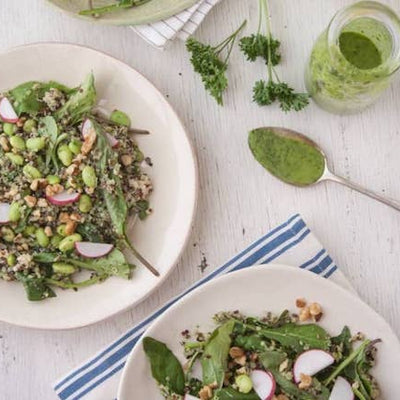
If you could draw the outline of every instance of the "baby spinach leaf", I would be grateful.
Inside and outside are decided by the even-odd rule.
[[[107,257],[92,259],[71,258],[61,257],[61,261],[65,261],[81,268],[95,271],[100,274],[117,276],[121,277],[125,279],[130,279],[133,266],[127,263],[125,257],[121,251],[115,248]]]
[[[45,278],[39,278],[29,275],[25,275],[21,273],[17,273],[16,276],[18,281],[22,283],[26,292],[28,300],[33,301],[40,301],[52,297],[57,297],[52,289],[48,287],[45,281]]]
[[[10,91],[11,98],[14,102],[13,107],[19,116],[23,113],[27,113],[31,115],[35,115],[43,109],[44,105],[42,99],[46,91],[52,88],[58,89],[67,94],[73,93],[76,89],[71,89],[57,82],[52,81],[45,83],[33,81],[29,81],[19,85]]]
[[[264,339],[259,336],[256,334],[248,334],[250,335],[242,334],[244,335],[240,335],[236,336],[235,341],[235,345],[249,351],[264,352],[267,348],[267,344]]]
[[[216,392],[213,398],[215,400],[258,400],[260,399],[258,395],[254,392],[247,393],[247,394],[239,392],[230,387],[226,388],[224,388],[217,391]]]
[[[69,98],[65,103],[55,114],[56,118],[59,120],[64,118],[68,118],[72,123],[76,123],[82,120],[84,115],[90,112],[95,104],[96,100],[96,92],[94,84],[94,77],[92,73],[87,76],[85,80],[80,86]]]
[[[85,240],[96,243],[102,243],[104,240],[102,233],[96,225],[86,222],[83,224],[78,225],[77,229],[76,230]]]
[[[352,350],[352,344],[351,340],[352,336],[349,327],[345,326],[342,331],[338,336],[332,338],[331,341],[333,346],[335,346],[340,347],[341,353],[345,356],[349,355]]]
[[[216,383],[219,388],[222,388],[228,361],[229,350],[231,346],[231,334],[232,334],[235,322],[233,321],[228,321],[213,332],[205,345],[204,352],[201,358],[203,381],[204,385],[214,384]]]
[[[168,389],[171,394],[184,395],[185,381],[183,369],[179,361],[172,352],[165,344],[150,337],[145,337],[143,340],[143,348],[150,362],[153,377],[158,383]]]
[[[38,263],[42,263],[44,264],[56,262],[60,260],[61,256],[60,254],[56,253],[49,253],[43,252],[41,253],[37,253],[33,254],[33,260]]]
[[[33,260],[36,262],[46,264],[60,261],[72,264],[81,268],[94,271],[101,275],[118,276],[128,280],[131,276],[131,272],[134,267],[133,265],[128,264],[123,253],[115,247],[112,252],[108,256],[95,259],[85,259],[71,256],[70,258],[56,253],[37,253],[33,255]]]
[[[307,349],[318,349],[329,350],[330,344],[330,338],[327,332],[321,327],[315,324],[298,325],[294,324],[287,324],[280,327],[274,328],[265,328],[258,331],[258,334],[262,337],[277,341],[283,346],[291,348],[297,352],[300,352]]]
[[[287,355],[284,353],[280,351],[276,350],[268,350],[258,355],[261,362],[266,369],[279,369],[279,366],[287,359]]]
[[[59,132],[59,130],[55,119],[51,116],[45,116],[39,120],[38,133],[39,135],[48,138],[48,143],[46,149],[46,167],[49,167],[51,159],[57,168],[58,161],[55,157],[55,149]]]

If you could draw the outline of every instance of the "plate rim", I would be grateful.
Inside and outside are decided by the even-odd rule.
[[[146,299],[163,285],[175,268],[187,246],[192,233],[198,209],[199,185],[199,175],[198,160],[193,141],[189,135],[185,125],[166,97],[147,77],[130,65],[122,60],[108,53],[90,46],[67,42],[47,41],[39,41],[31,43],[19,45],[0,51],[0,58],[17,50],[42,46],[69,47],[73,47],[101,54],[104,57],[109,58],[127,68],[140,76],[152,90],[158,94],[169,108],[171,113],[175,117],[181,128],[188,145],[190,151],[189,155],[191,159],[193,167],[193,185],[192,189],[193,203],[191,206],[190,217],[183,242],[181,248],[165,274],[157,278],[158,282],[144,295],[130,304],[106,316],[95,318],[87,323],[83,322],[76,324],[68,324],[56,326],[48,326],[43,324],[19,323],[9,321],[0,318],[0,321],[9,325],[32,329],[50,331],[66,331],[91,326],[100,322],[107,320],[135,307]]]
[[[95,19],[92,17],[78,14],[72,11],[63,8],[56,4],[51,0],[46,0],[47,3],[55,9],[70,16],[71,17],[95,24],[107,26],[136,26],[138,25],[155,23],[171,17],[193,6],[198,0],[188,0],[189,4],[184,7],[177,7],[164,15],[163,17],[143,17],[132,22],[126,21],[122,21],[117,18],[101,18]]]
[[[226,273],[213,279],[191,291],[175,303],[157,318],[144,332],[128,356],[125,364],[122,373],[119,383],[117,395],[118,399],[123,399],[122,392],[125,388],[125,384],[129,379],[128,375],[131,363],[133,363],[135,354],[139,351],[144,337],[152,333],[166,316],[172,313],[175,309],[188,301],[192,297],[200,293],[209,287],[213,287],[223,281],[232,279],[232,277],[249,274],[255,272],[262,271],[267,274],[278,269],[288,272],[294,275],[303,275],[324,285],[331,287],[340,292],[340,295],[346,296],[353,301],[364,307],[367,307],[382,324],[388,329],[388,333],[392,335],[400,351],[400,339],[391,326],[377,311],[365,302],[358,296],[329,279],[323,277],[307,270],[285,264],[271,263],[265,264],[256,264],[240,270]]]

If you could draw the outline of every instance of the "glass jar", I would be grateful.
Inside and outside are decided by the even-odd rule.
[[[374,1],[361,1],[343,9],[336,14],[325,31],[320,36],[314,45],[306,71],[306,83],[309,93],[320,107],[334,113],[343,114],[349,114],[358,112],[375,102],[380,95],[388,86],[393,75],[400,68],[400,20],[397,14],[387,6]]]

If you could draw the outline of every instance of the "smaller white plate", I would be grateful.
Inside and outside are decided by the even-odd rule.
[[[157,89],[145,78],[131,67],[116,59],[98,51],[77,45],[42,43],[15,48],[0,55],[0,92],[31,80],[45,81],[54,80],[72,87],[79,85],[91,70],[94,74],[98,100],[105,99],[107,108],[111,111],[117,108],[129,113],[134,127],[150,130],[151,135],[137,135],[136,139],[145,155],[152,159],[153,167],[147,170],[153,182],[154,190],[150,200],[154,213],[144,221],[138,221],[129,234],[136,248],[159,270],[161,277],[156,277],[139,264],[130,281],[112,277],[101,284],[82,289],[77,292],[56,290],[57,297],[34,303],[27,300],[22,285],[18,283],[10,283],[0,280],[0,321],[28,327],[47,329],[67,329],[85,326],[107,318],[141,301],[163,282],[176,263],[186,243],[190,231],[195,210],[197,193],[197,173],[194,153],[183,126],[173,109]]]
[[[260,316],[268,310],[278,314],[285,309],[295,310],[295,300],[300,297],[321,304],[325,313],[321,325],[332,335],[339,334],[345,325],[349,326],[353,333],[362,332],[372,339],[379,338],[384,341],[378,345],[378,361],[374,371],[382,390],[382,399],[391,400],[400,400],[400,381],[397,374],[400,369],[400,343],[387,323],[374,311],[357,297],[326,279],[318,276],[311,272],[292,267],[272,265],[247,268],[247,269],[229,274],[214,280],[197,289],[185,297],[163,314],[147,331],[143,336],[150,336],[166,343],[180,360],[184,363],[180,332],[186,329],[194,329],[199,325],[201,330],[210,331],[215,327],[211,319],[216,312],[238,310],[248,315]],[[155,382],[151,375],[151,371],[140,340],[129,357],[122,375],[118,395],[118,400],[144,399],[161,400],[163,399]]]

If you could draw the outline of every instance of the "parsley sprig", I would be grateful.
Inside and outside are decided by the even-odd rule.
[[[280,42],[273,37],[271,27],[268,0],[259,0],[259,21],[257,33],[247,37],[243,37],[239,43],[240,49],[246,56],[248,61],[254,62],[258,58],[264,59],[267,65],[268,75],[268,80],[260,80],[255,83],[253,90],[253,101],[261,106],[270,105],[278,101],[282,110],[286,112],[293,110],[299,111],[306,107],[309,103],[309,95],[305,93],[298,93],[285,82],[281,82],[277,73],[274,67],[279,64],[281,60],[280,47]],[[263,21],[265,24],[266,34],[262,33],[262,29]]]
[[[228,62],[235,42],[238,35],[247,23],[245,20],[238,29],[223,41],[216,46],[207,45],[193,38],[189,38],[186,43],[187,50],[191,53],[191,62],[195,71],[200,75],[205,88],[216,100],[219,105],[223,105],[223,93],[228,86],[228,80],[226,74],[228,67]],[[221,53],[226,49],[226,54],[224,58],[221,57]]]

